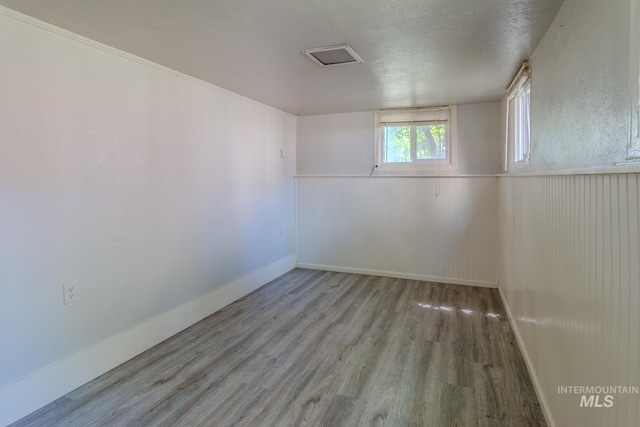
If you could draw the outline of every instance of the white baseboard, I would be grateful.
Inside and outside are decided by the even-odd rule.
[[[519,348],[522,354],[530,376],[544,415],[546,423],[550,427],[555,427],[555,422],[548,409],[548,402],[545,395],[542,391],[539,381],[525,345],[517,325],[514,321],[508,304],[501,289],[499,288],[499,294],[510,324],[515,336]]]
[[[58,361],[12,383],[0,388],[0,425],[7,425],[25,416],[163,341],[294,268],[297,256],[293,255],[279,260],[229,283],[196,300],[175,308],[150,319],[145,322]]]
[[[415,280],[450,284],[492,288],[498,288],[498,282],[470,280],[467,279],[443,277],[427,275],[411,274],[397,272],[378,270],[354,268],[301,263],[295,265],[300,268],[305,268],[318,270],[339,272],[359,274]]]

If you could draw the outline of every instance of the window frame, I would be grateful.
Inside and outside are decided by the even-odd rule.
[[[509,86],[507,100],[507,117],[506,144],[507,160],[505,170],[509,170],[510,162],[515,167],[522,165],[527,165],[530,161],[531,153],[531,71],[529,61],[525,61]],[[523,98],[526,99],[526,106],[522,104]]]
[[[442,107],[428,107],[408,109],[381,110],[376,112],[376,131],[375,158],[378,172],[394,172],[398,173],[407,172],[429,172],[452,171],[457,169],[457,131],[456,127],[457,111],[456,106],[446,106]],[[416,151],[417,147],[416,128],[422,125],[444,124],[446,128],[446,158],[432,159],[417,159]],[[385,129],[389,126],[411,126],[411,162],[387,162],[385,156],[386,152]]]

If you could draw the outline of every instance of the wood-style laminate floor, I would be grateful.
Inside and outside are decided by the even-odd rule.
[[[193,326],[17,422],[15,426],[367,426],[539,426],[546,424],[523,360],[496,290],[360,275],[296,269]]]

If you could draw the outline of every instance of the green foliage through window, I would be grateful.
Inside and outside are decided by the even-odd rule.
[[[447,159],[447,128],[445,124],[425,124],[413,125],[387,125],[383,127],[385,162],[394,163],[405,163],[423,160],[430,160]]]

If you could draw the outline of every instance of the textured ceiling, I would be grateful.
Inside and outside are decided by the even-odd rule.
[[[564,0],[170,0],[0,0],[0,4],[92,39],[131,53],[297,115],[361,111],[383,108],[468,103],[498,100],[504,95],[506,87],[522,61],[529,57],[552,22]],[[320,68],[301,53],[303,49],[344,43],[350,43],[365,62],[354,65]]]

